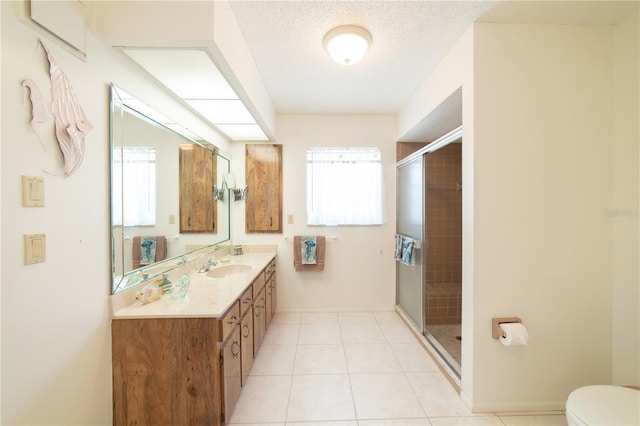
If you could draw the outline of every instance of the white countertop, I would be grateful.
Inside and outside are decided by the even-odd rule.
[[[130,319],[186,317],[220,317],[242,294],[252,282],[276,255],[275,251],[253,252],[235,256],[229,255],[221,259],[216,268],[237,264],[246,265],[252,267],[248,272],[221,278],[211,278],[192,270],[188,275],[192,281],[187,295],[184,299],[176,300],[172,299],[170,294],[163,295],[161,299],[144,305],[138,301],[114,312],[112,319]]]

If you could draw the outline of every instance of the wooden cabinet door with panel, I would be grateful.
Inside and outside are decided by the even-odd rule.
[[[213,188],[216,183],[216,156],[213,152],[194,144],[180,144],[179,149],[179,197],[180,233],[217,232],[217,204],[213,199]]]
[[[282,233],[282,145],[272,144],[247,144],[245,150],[245,178],[248,189],[248,196],[245,206],[245,215],[246,219],[245,230],[249,233],[269,232]]]

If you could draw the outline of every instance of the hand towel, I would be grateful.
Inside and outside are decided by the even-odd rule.
[[[403,241],[404,241],[402,247],[402,255],[401,262],[406,265],[411,265],[412,263],[413,249],[414,249],[415,241],[411,239],[407,238],[404,238]]]
[[[394,259],[397,260],[401,260],[402,256],[403,240],[403,236],[399,234],[396,234],[395,239],[395,244]]]
[[[143,247],[142,248],[143,238],[148,238],[149,237],[134,236],[132,240],[132,269],[137,269],[148,264],[166,259],[167,251],[166,237],[161,236],[152,237],[155,238],[155,250],[154,255],[151,262],[145,264],[141,262],[141,259]]]
[[[293,242],[294,258],[294,267],[296,271],[320,271],[324,270],[325,258],[325,252],[326,240],[324,236],[307,237],[299,236],[294,236]],[[315,242],[315,248],[315,263],[303,263],[303,246],[306,250],[306,247],[302,241],[308,241]]]
[[[300,238],[301,250],[301,263],[307,265],[313,265],[317,264],[317,252],[316,247],[317,245],[315,236],[304,236]]]
[[[140,265],[148,265],[155,262],[156,250],[156,238],[151,236],[142,236],[140,244]]]

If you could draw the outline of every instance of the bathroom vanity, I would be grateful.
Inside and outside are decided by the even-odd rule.
[[[112,324],[113,400],[113,425],[223,425],[231,415],[276,307],[275,249],[223,257],[214,268],[203,274],[191,271],[192,281],[188,296],[183,300],[174,300],[167,294],[160,300],[143,306],[140,302],[114,304]]]

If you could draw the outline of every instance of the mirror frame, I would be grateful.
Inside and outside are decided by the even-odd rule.
[[[224,204],[218,207],[218,214],[226,211],[227,217],[226,235],[219,240],[191,251],[187,251],[151,264],[129,271],[124,271],[124,256],[121,260],[122,275],[116,275],[117,266],[116,255],[118,248],[124,255],[124,235],[118,239],[114,232],[115,225],[113,212],[114,204],[114,174],[123,172],[115,168],[114,161],[114,153],[116,149],[124,147],[125,132],[124,123],[124,114],[128,113],[171,133],[183,139],[185,143],[192,143],[210,151],[215,154],[218,161],[218,176],[230,173],[231,163],[231,158],[212,145],[201,143],[157,121],[137,110],[124,99],[120,93],[127,93],[114,84],[110,84],[110,91],[109,127],[110,145],[109,157],[110,165],[110,187],[110,215],[111,284],[111,295],[130,287],[129,278],[134,275],[139,275],[147,279],[151,279],[186,262],[199,258],[205,253],[211,251],[213,247],[231,240],[230,202],[228,202],[228,197],[224,197]],[[226,168],[220,169],[220,159],[226,160]],[[219,227],[217,236],[224,230]]]

